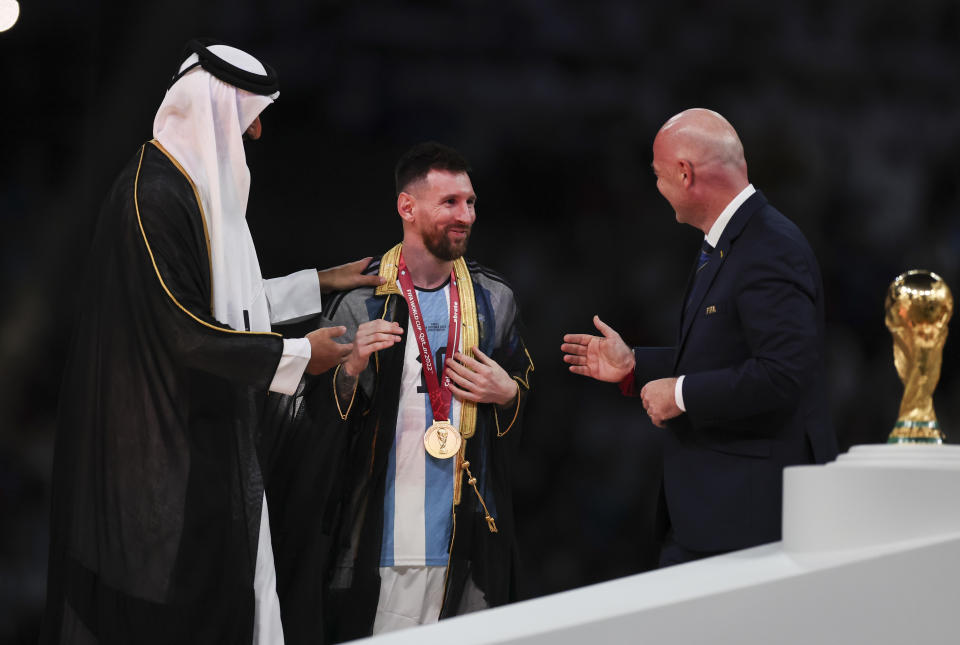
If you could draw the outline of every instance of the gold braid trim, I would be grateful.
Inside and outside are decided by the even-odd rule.
[[[529,374],[531,371],[535,371],[535,367],[529,352],[524,345],[524,353],[526,354],[528,361],[528,366],[524,373],[524,377],[522,378],[515,376],[514,377],[518,382],[523,385],[525,389],[530,390],[529,379]]]
[[[491,515],[477,486],[477,480],[472,474],[469,469],[470,463],[469,461],[463,461],[460,465],[461,469],[466,472],[468,479],[468,484],[472,486],[483,508],[488,528],[491,533],[498,533],[494,518]]]
[[[346,412],[342,411],[336,384],[336,380],[342,364],[338,364],[335,370],[332,381],[333,385],[333,392],[338,411],[342,420],[346,421],[354,403],[359,381],[359,377],[356,378],[351,397]]]
[[[479,330],[477,310],[473,285],[465,260],[461,257],[454,261],[454,272],[457,282],[461,312],[461,333],[463,353],[468,356],[472,357],[472,348],[479,343]],[[461,401],[460,422],[458,428],[463,439],[469,439],[474,435],[476,427],[477,411],[477,404],[472,401]]]
[[[494,408],[494,417],[497,433],[497,437],[501,437],[507,434],[516,422],[520,407],[520,389],[521,385],[525,390],[529,391],[530,387],[529,382],[529,373],[535,369],[532,359],[526,347],[523,348],[528,360],[528,365],[523,378],[515,375],[513,378],[518,384],[518,388],[515,407],[513,417],[506,429],[501,431],[501,427],[499,421],[500,410],[499,406]]]
[[[192,179],[180,163],[165,148],[157,139],[153,139],[149,142],[166,156],[169,160],[183,175],[187,180],[193,190],[197,204],[200,210],[208,257],[208,267],[211,284],[210,307],[211,315],[213,315],[214,309],[214,294],[212,257],[209,233],[201,199],[198,189]]]
[[[142,148],[134,183],[134,189],[133,198],[138,224],[146,250],[158,280],[165,293],[177,307],[191,319],[203,326],[222,333],[281,337],[283,335],[273,332],[259,332],[236,330],[226,327],[220,327],[204,321],[179,302],[167,286],[160,271],[148,239],[143,223],[139,207],[138,188],[145,148],[146,143]],[[198,201],[198,205],[203,219],[202,204]],[[211,273],[211,290],[213,277]],[[195,195],[197,189],[194,187]]]
[[[498,406],[494,408],[494,417],[496,428],[498,438],[506,435],[513,426],[517,418],[520,407],[520,395],[519,388],[515,398],[516,402],[513,417],[506,429],[501,431],[501,427],[499,421],[500,410]],[[519,380],[519,377],[514,377],[514,379]]]
[[[403,295],[397,284],[398,265],[402,248],[402,242],[389,250],[382,256],[378,273],[379,276],[385,278],[386,282],[378,286],[374,292],[376,296],[381,296],[393,294],[398,295]]]

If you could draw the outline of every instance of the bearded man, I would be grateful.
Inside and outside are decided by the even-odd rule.
[[[403,226],[403,241],[372,262],[368,272],[377,272],[385,284],[348,291],[334,299],[323,315],[327,325],[345,327],[354,347],[326,384],[289,399],[288,411],[309,441],[326,441],[327,467],[317,467],[317,482],[296,487],[310,492],[293,513],[297,518],[314,517],[314,533],[289,530],[303,548],[279,548],[278,581],[285,626],[290,625],[290,642],[340,641],[426,623],[515,600],[517,570],[510,474],[534,367],[521,336],[521,323],[513,291],[499,275],[463,257],[477,212],[468,163],[456,150],[434,142],[413,146],[396,166],[397,209]]]

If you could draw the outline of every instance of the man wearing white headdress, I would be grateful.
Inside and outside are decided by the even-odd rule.
[[[293,393],[305,371],[318,375],[342,361],[352,346],[334,342],[344,329],[318,330],[303,338],[282,338],[271,326],[319,313],[322,292],[380,283],[376,276],[362,276],[366,260],[319,272],[311,269],[273,280],[263,280],[245,217],[250,181],[242,139],[261,136],[260,113],[278,97],[274,70],[243,51],[221,44],[191,40],[188,56],[173,79],[154,121],[154,139],[141,147],[115,182],[100,214],[85,281],[79,286],[82,302],[64,375],[54,459],[48,596],[41,643],[283,643],[266,504],[256,450],[256,421],[265,392]]]

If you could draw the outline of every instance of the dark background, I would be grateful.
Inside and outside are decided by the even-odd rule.
[[[675,223],[671,209],[657,193],[649,166],[653,136],[667,118],[686,107],[710,107],[724,114],[741,134],[753,183],[804,230],[821,261],[828,303],[828,376],[832,416],[842,446],[884,440],[896,417],[901,392],[883,319],[884,290],[897,274],[912,267],[934,270],[957,288],[960,252],[960,115],[960,5],[954,0],[633,2],[627,0],[351,2],[345,1],[78,2],[22,2],[20,23],[0,37],[0,303],[0,642],[32,642],[44,597],[51,454],[59,380],[96,213],[115,174],[151,134],[153,116],[188,38],[208,34],[252,52],[279,70],[282,96],[263,116],[264,138],[247,148],[253,180],[248,218],[267,277],[380,253],[400,239],[392,186],[393,162],[412,143],[433,138],[457,147],[472,161],[479,202],[470,255],[507,276],[519,296],[537,370],[515,482],[526,594],[540,595],[649,569],[656,562],[651,530],[659,467],[659,438],[636,400],[622,399],[615,388],[568,375],[558,353],[563,332],[587,331],[596,312],[633,344],[670,344],[683,288],[701,234]],[[959,340],[947,345],[936,408],[945,431],[960,433]]]

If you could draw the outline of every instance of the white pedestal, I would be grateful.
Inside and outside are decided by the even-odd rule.
[[[864,548],[914,539],[960,532],[960,446],[946,445],[857,445],[829,465],[786,468],[784,475],[783,546],[787,552],[802,553]]]
[[[784,483],[784,541],[460,617],[427,626],[376,637],[379,644],[456,645],[598,645],[610,643],[640,643],[757,645],[959,643],[960,637],[960,446],[858,446],[830,465],[787,468]]]

